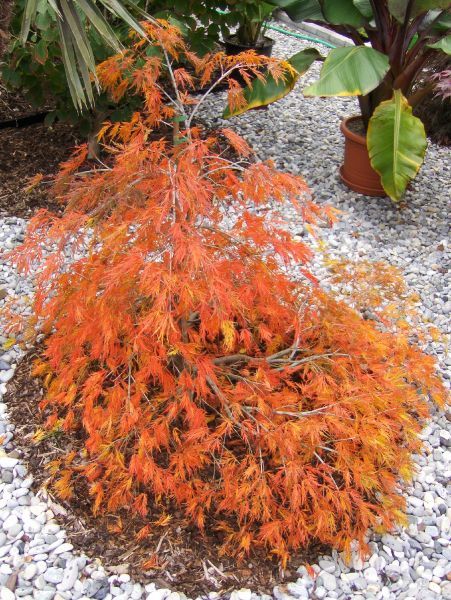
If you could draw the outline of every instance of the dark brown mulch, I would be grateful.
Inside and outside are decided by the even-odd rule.
[[[0,123],[3,122],[31,116],[43,111],[49,110],[51,107],[50,103],[43,107],[37,108],[32,105],[19,91],[9,90],[2,84],[0,84]]]
[[[33,360],[38,355],[35,351],[27,354],[20,364],[5,396],[11,420],[15,426],[15,442],[34,477],[34,491],[45,488],[54,505],[53,509],[74,547],[91,557],[99,557],[110,574],[128,572],[136,580],[144,583],[155,582],[157,586],[175,588],[193,597],[215,590],[222,596],[234,588],[249,587],[261,593],[270,592],[275,584],[283,591],[287,582],[297,579],[296,568],[305,563],[313,563],[326,549],[316,544],[304,552],[294,553],[288,566],[284,571],[263,552],[255,552],[244,562],[239,563],[231,558],[217,556],[221,540],[211,524],[206,527],[206,533],[203,537],[197,528],[193,527],[176,508],[166,507],[172,518],[167,526],[154,525],[146,538],[138,544],[135,535],[145,524],[156,520],[161,514],[161,508],[145,521],[140,518],[131,518],[129,512],[123,511],[119,514],[93,517],[86,485],[82,482],[75,482],[73,498],[68,502],[63,502],[53,496],[46,467],[50,461],[60,458],[71,450],[78,450],[83,444],[82,440],[64,433],[48,436],[40,442],[35,442],[34,433],[43,426],[46,415],[39,411],[38,405],[42,397],[42,388],[39,381],[33,378],[30,373]],[[158,567],[143,572],[142,564],[153,556],[157,557]],[[122,529],[116,528],[122,520]]]
[[[56,205],[47,195],[48,185],[40,185],[29,193],[24,192],[28,180],[36,174],[50,175],[55,173],[60,162],[67,159],[74,147],[81,141],[71,125],[60,123],[56,123],[53,127],[48,127],[43,124],[37,124],[26,127],[14,128],[7,128],[0,130],[0,216],[17,216],[28,218],[39,208],[57,209]]]

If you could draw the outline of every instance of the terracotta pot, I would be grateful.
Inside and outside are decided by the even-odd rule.
[[[246,45],[242,44],[232,35],[224,40],[225,51],[227,55],[232,56],[236,55],[242,52],[251,50],[255,50],[257,54],[263,55],[269,57],[271,56],[273,47],[275,43],[275,40],[265,36],[262,42],[257,45],[253,46]]]
[[[385,197],[387,195],[382,186],[380,176],[371,166],[366,143],[366,136],[355,132],[350,129],[348,125],[353,122],[361,121],[361,116],[353,116],[343,120],[340,127],[345,139],[344,162],[340,169],[340,175],[342,180],[350,189],[369,196]]]

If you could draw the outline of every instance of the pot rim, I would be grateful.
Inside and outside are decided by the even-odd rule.
[[[251,45],[243,44],[238,41],[233,39],[236,34],[232,34],[226,37],[225,36],[223,43],[230,43],[240,47],[252,49],[266,47],[275,45],[276,40],[272,38],[267,36],[263,36],[263,43],[256,45]]]
[[[361,121],[363,120],[361,115],[353,115],[343,119],[340,124],[340,129],[345,137],[359,144],[366,146],[366,136],[364,135],[358,134],[349,129],[348,123],[357,121]]]

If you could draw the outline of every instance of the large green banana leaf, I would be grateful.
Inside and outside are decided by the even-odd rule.
[[[342,47],[331,50],[322,68],[319,80],[304,90],[304,96],[349,96],[366,95],[377,87],[384,78],[389,69],[389,60],[387,56],[367,46],[358,46],[354,47]]]
[[[299,52],[288,59],[287,62],[293,67],[293,71],[287,71],[284,76],[276,81],[269,73],[263,82],[256,78],[252,83],[252,87],[246,87],[244,91],[244,95],[246,102],[245,106],[231,110],[228,105],[224,111],[223,117],[228,118],[236,116],[255,108],[268,105],[286,96],[294,87],[299,77],[307,71],[314,61],[323,59],[321,55],[315,48],[310,48]]]
[[[269,0],[271,4],[284,10],[287,14],[294,22],[311,21],[325,21],[319,0]]]
[[[340,0],[338,3],[337,0],[323,0],[322,8],[325,17],[328,22],[335,25],[348,25],[358,29],[368,23],[367,19],[360,11],[352,0]]]
[[[47,2],[54,11],[56,15],[61,46],[63,62],[72,99],[76,108],[80,110],[94,103],[92,84],[97,85],[96,68],[94,57],[86,31],[86,22],[96,29],[104,41],[116,51],[120,51],[120,43],[100,8],[111,14],[115,18],[120,19],[141,35],[145,35],[144,31],[129,9],[143,16],[147,16],[145,12],[138,8],[133,0],[39,0],[43,2]],[[38,6],[38,0],[27,0],[23,16],[21,36],[23,42],[25,43],[36,18]]]
[[[370,21],[373,17],[373,11],[372,7],[371,2],[370,0],[353,0],[353,2],[355,6],[361,14],[363,14]]]
[[[442,10],[450,7],[450,0],[415,0],[413,4],[410,8],[410,18],[414,18],[419,15],[428,11],[437,9]],[[405,18],[407,9],[410,3],[410,0],[387,0],[388,9],[395,18],[401,22],[403,22]]]
[[[425,130],[421,120],[412,115],[412,108],[400,90],[395,90],[393,98],[383,102],[378,106],[370,120],[367,135],[367,145],[372,166],[380,175],[383,186],[387,194],[396,201],[401,198],[408,184],[417,174],[422,164],[427,145]]]

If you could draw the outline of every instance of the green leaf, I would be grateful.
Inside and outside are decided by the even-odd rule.
[[[410,18],[414,18],[417,16],[430,10],[441,9],[445,9],[449,8],[449,0],[415,0],[410,13]],[[398,21],[402,22],[405,20],[407,8],[409,4],[409,0],[387,0],[387,5],[390,12]]]
[[[330,52],[322,68],[319,80],[304,90],[304,96],[349,96],[366,95],[377,87],[384,78],[389,69],[389,61],[387,56],[367,46],[336,48]]]
[[[354,6],[358,9],[361,14],[365,16],[367,20],[372,20],[373,16],[373,12],[370,0],[353,0]]]
[[[45,63],[48,57],[48,49],[45,40],[41,39],[38,43],[34,45],[33,52],[35,60],[41,64]]]
[[[78,5],[92,25],[94,26],[102,37],[111,47],[117,51],[120,51],[120,45],[115,33],[95,4],[89,0],[76,0]]]
[[[30,27],[36,16],[37,6],[37,0],[26,0],[23,16],[22,22],[21,33],[20,37],[23,44],[25,43],[28,37],[30,31]]]
[[[252,109],[268,105],[286,96],[294,87],[299,77],[307,71],[314,61],[322,59],[320,54],[315,48],[310,48],[299,52],[291,57],[287,61],[293,68],[295,72],[287,72],[282,79],[275,80],[269,73],[266,77],[265,83],[256,78],[252,83],[252,88],[246,87],[244,91],[244,96],[247,103],[245,107],[239,108],[231,111],[228,105],[223,114],[223,118],[229,118],[233,116],[237,116]]]
[[[412,114],[412,108],[400,90],[395,90],[393,98],[380,104],[375,111],[369,123],[367,138],[367,143],[372,166],[380,175],[383,186],[387,194],[395,201],[401,198],[410,180],[414,178],[422,165],[427,145],[426,135],[423,122]]]
[[[328,22],[334,25],[347,25],[355,28],[359,28],[366,24],[367,20],[361,12],[355,7],[353,0],[340,0],[340,3],[335,0],[323,0],[323,12]]]
[[[119,0],[100,0],[102,5],[114,15],[118,17],[126,23],[133,29],[141,35],[141,36],[145,37],[146,35],[144,31],[140,25],[126,9],[124,6],[125,3],[130,4],[135,8],[139,8],[132,2],[127,2],[127,0],[124,0],[124,2],[120,2]],[[143,11],[140,11],[144,16],[147,14]]]
[[[447,35],[440,40],[436,42],[433,44],[428,45],[429,48],[440,50],[447,54],[451,54],[451,35]]]
[[[440,18],[436,21],[434,26],[433,27],[433,32],[437,31],[446,33],[447,32],[451,29],[451,12],[442,12]],[[439,16],[440,13],[439,13],[435,16]]]
[[[291,19],[295,22],[301,22],[306,20],[325,21],[325,19],[321,9],[321,3],[317,0],[270,0],[270,3],[284,10]]]

